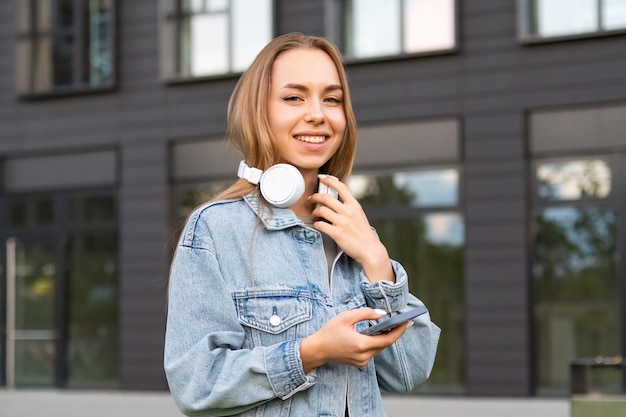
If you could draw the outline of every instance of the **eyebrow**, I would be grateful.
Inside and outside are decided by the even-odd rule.
[[[285,89],[295,89],[301,91],[305,91],[309,89],[305,86],[301,84],[293,83],[289,83],[284,85],[282,88]],[[341,85],[333,84],[331,84],[324,89],[325,92],[332,91],[336,91],[338,90],[343,92],[343,89]]]

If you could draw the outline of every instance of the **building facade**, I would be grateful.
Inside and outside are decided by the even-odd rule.
[[[227,102],[237,79],[259,49],[275,35],[295,31],[328,37],[344,52],[359,130],[357,161],[349,184],[392,254],[409,270],[411,291],[425,301],[443,332],[432,378],[414,394],[509,396],[564,395],[568,392],[570,362],[578,357],[621,356],[626,346],[626,262],[626,193],[626,2],[622,0],[524,0],[500,2],[485,0],[140,0],[15,0],[0,3],[0,364],[1,386],[166,390],[162,361],[168,266],[180,226],[189,210],[234,180],[239,157],[224,141]],[[620,385],[620,375],[607,375],[602,380],[607,386]]]

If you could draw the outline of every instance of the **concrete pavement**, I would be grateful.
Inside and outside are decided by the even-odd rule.
[[[38,416],[59,417],[182,417],[168,392],[83,391],[55,390],[10,390],[0,389],[0,417],[33,417]],[[504,398],[431,397],[413,397],[385,396],[385,408],[390,417],[519,417],[570,417],[570,405],[568,399]]]

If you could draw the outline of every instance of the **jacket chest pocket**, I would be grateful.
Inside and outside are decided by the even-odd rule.
[[[247,291],[233,294],[233,298],[237,309],[239,322],[244,326],[252,347],[261,345],[265,346],[287,340],[308,336],[306,324],[312,319],[312,303],[310,297],[301,291],[288,290],[284,289],[276,290],[265,290]]]

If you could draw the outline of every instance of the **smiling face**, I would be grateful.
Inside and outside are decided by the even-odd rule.
[[[294,165],[305,175],[316,175],[318,171],[334,154],[341,144],[346,128],[346,120],[343,103],[343,91],[337,70],[331,58],[324,52],[318,49],[306,48],[299,48],[287,51],[278,56],[273,65],[268,103],[268,119],[273,141],[280,155],[281,161]]]

